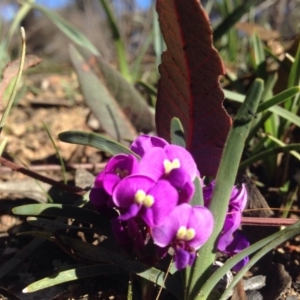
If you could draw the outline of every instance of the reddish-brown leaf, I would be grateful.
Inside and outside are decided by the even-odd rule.
[[[223,147],[232,121],[223,107],[224,96],[219,84],[219,76],[225,72],[221,58],[212,44],[212,32],[207,15],[197,0],[157,0],[157,9],[161,29],[168,49],[162,55],[162,63],[159,68],[161,76],[158,85],[158,97],[156,107],[156,122],[158,135],[170,141],[170,122],[173,117],[178,117],[181,121],[184,129],[187,148],[192,154],[197,163],[201,175],[215,175],[218,167]]]

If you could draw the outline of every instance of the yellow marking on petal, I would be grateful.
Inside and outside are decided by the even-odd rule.
[[[189,228],[186,232],[185,238],[183,238],[187,241],[190,241],[191,240],[195,237],[196,233],[194,229],[193,228]]]
[[[135,195],[134,198],[135,202],[139,204],[143,204],[144,200],[146,196],[146,193],[142,190],[138,190]]]
[[[154,197],[150,195],[146,195],[146,196],[143,202],[143,205],[149,208],[150,207],[153,205],[154,201]]]
[[[179,158],[178,160],[177,158],[172,161],[165,159],[163,163],[164,165],[165,170],[165,174],[169,174],[173,169],[180,168],[180,163]]]
[[[154,197],[150,195],[148,195],[142,190],[138,190],[135,195],[134,198],[135,203],[146,206],[148,208],[152,206],[154,202]]]
[[[187,230],[185,226],[180,226],[180,228],[178,230],[176,235],[177,239],[181,239],[180,240],[184,239]]]
[[[191,240],[195,237],[196,233],[194,229],[192,228],[187,229],[185,226],[181,226],[178,230],[176,235],[177,239],[186,241],[190,241]]]

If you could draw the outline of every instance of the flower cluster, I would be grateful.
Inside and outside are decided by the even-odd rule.
[[[112,210],[112,227],[116,240],[124,247],[133,247],[137,253],[142,253],[150,239],[159,250],[162,257],[170,246],[175,250],[175,264],[178,269],[183,269],[188,265],[192,265],[196,256],[196,252],[208,239],[212,233],[214,221],[211,213],[205,206],[192,206],[188,203],[194,195],[194,180],[199,174],[195,163],[190,153],[180,146],[171,145],[161,138],[144,135],[140,135],[132,144],[130,148],[134,154],[120,154],[111,158],[103,171],[96,178],[94,186],[91,191],[90,196],[91,203],[98,207],[98,211]],[[226,220],[222,234],[219,240],[219,249],[232,256],[237,248],[233,247],[234,243],[239,247],[240,238],[234,239],[233,234],[240,225],[241,212],[245,205],[246,197],[246,192],[244,188],[240,190],[233,188],[229,211],[231,213]],[[215,184],[203,188],[206,205],[208,205]]]

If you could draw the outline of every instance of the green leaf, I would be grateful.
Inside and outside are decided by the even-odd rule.
[[[233,287],[241,277],[248,269],[252,267],[254,263],[268,252],[285,241],[299,234],[300,230],[300,221],[283,230],[275,233],[255,243],[234,256],[226,261],[224,265],[216,271],[202,287],[199,297],[196,299],[208,299],[203,295],[208,295],[210,292],[218,282],[226,273],[229,270],[233,267],[241,260],[245,257],[253,253],[262,248],[262,250],[256,254],[254,260],[251,259],[249,263],[239,272],[238,279],[235,275],[234,282],[228,286],[227,291],[233,288]],[[226,299],[225,297],[221,299]]]
[[[262,103],[258,106],[257,113],[263,112],[264,111],[278,104],[282,103],[300,92],[300,87],[298,86],[294,86],[296,87],[292,87],[280,93],[268,100]]]
[[[266,137],[273,141],[280,146],[288,146],[285,143],[280,140],[269,134],[267,134]],[[299,160],[300,160],[300,154],[297,152],[292,150],[290,151],[289,151],[291,155],[292,155]]]
[[[0,267],[0,279],[10,272],[23,261],[39,247],[44,241],[44,240],[39,238],[35,238],[19,251],[17,252],[15,256],[7,261],[2,265]],[[89,193],[86,193],[83,197],[74,203],[73,206],[81,206],[88,202],[88,199]],[[49,229],[45,230],[50,234],[54,232],[56,230]],[[58,218],[57,221],[63,222],[64,218]]]
[[[119,154],[131,154],[139,158],[141,158],[132,151],[121,144],[117,142],[110,138],[103,135],[89,132],[79,131],[64,131],[59,134],[58,137],[62,142],[73,144],[83,145],[92,147],[114,155]]]
[[[97,264],[99,265],[95,265],[71,269],[54,274],[52,276],[44,278],[33,283],[26,287],[22,292],[25,293],[29,293],[37,291],[42,289],[47,288],[63,283],[84,278],[101,275],[116,274],[122,273],[119,267],[110,265]]]
[[[299,86],[300,80],[300,43],[299,43],[297,52],[293,63],[291,69],[289,73],[288,82],[288,86],[289,88],[293,86]],[[295,113],[296,113],[298,109],[298,105],[296,101],[295,101],[291,98],[289,102],[288,100],[285,104],[285,107],[286,109]],[[294,99],[296,100],[298,98]]]
[[[215,44],[225,33],[234,27],[234,26],[240,19],[250,8],[251,6],[255,4],[254,1],[246,1],[235,9],[232,13],[228,14],[226,18],[214,29],[213,38]]]
[[[93,147],[100,150],[104,151],[113,155],[125,153],[123,154],[130,154],[134,155],[138,158],[140,157],[121,144],[103,135],[93,133],[77,131],[67,131],[59,134],[58,137],[61,141],[68,143],[84,145]]]
[[[267,78],[266,67],[266,61],[265,54],[262,41],[260,39],[256,32],[255,31],[252,37],[252,40],[254,56],[254,66],[256,70],[258,78],[259,77],[265,79]]]
[[[103,233],[111,236],[111,224],[110,220],[105,218],[101,215],[95,211],[84,208],[76,207],[71,205],[59,204],[29,204],[13,208],[13,213],[18,215],[39,216],[63,217],[75,219],[79,221],[86,222],[94,225],[102,231]]]
[[[148,94],[156,97],[157,95],[157,89],[152,85],[146,82],[139,80],[137,83],[141,85],[146,91]]]
[[[128,260],[126,257],[109,249],[103,247],[90,244],[75,239],[60,235],[59,239],[75,251],[77,256],[80,256],[95,262],[107,262],[111,264],[133,273],[154,283],[166,289],[176,296],[177,299],[182,299],[183,293],[182,286],[175,276],[169,273],[166,279],[165,278],[166,274],[162,271],[158,269],[151,267],[137,261]],[[37,232],[28,232],[28,234],[33,234],[36,236],[41,236],[42,238],[46,238],[51,241],[55,241],[49,233],[47,237],[43,231],[43,233]]]
[[[171,121],[171,134],[170,132],[171,138],[171,142],[172,144],[180,146],[184,148],[186,147],[184,132],[184,130],[180,121],[178,118],[174,117]]]
[[[239,167],[240,170],[242,170],[248,166],[259,160],[262,160],[273,155],[283,152],[289,152],[294,150],[299,151],[300,149],[300,144],[289,144],[289,145],[271,148],[251,156],[252,157],[250,157],[242,162],[241,163]]]
[[[31,4],[33,8],[38,10],[47,17],[69,38],[75,43],[87,49],[92,53],[95,55],[99,55],[100,54],[93,44],[88,40],[84,34],[83,34],[72,25],[59,15],[57,13],[42,6],[37,4]]]
[[[71,61],[76,71],[82,92],[88,105],[91,109],[95,116],[101,124],[102,128],[113,138],[119,141],[122,139],[134,140],[138,134],[135,129],[116,100],[109,91],[104,82],[100,80],[74,46],[70,45],[69,50]]]
[[[126,49],[119,30],[113,11],[110,6],[107,0],[99,0],[106,14],[108,21],[116,47],[117,51],[120,70],[124,78],[125,78],[129,81],[132,81],[132,77],[129,71],[126,54]]]
[[[300,127],[300,117],[299,117],[293,113],[279,106],[273,106],[268,108],[268,112],[269,111],[278,115],[292,123]],[[225,90],[223,90],[226,98],[242,103],[244,101],[245,97],[244,95],[237,93]],[[264,102],[273,101],[273,98],[277,98],[279,94],[270,99]],[[282,94],[283,93],[287,92],[285,90],[284,92],[280,93],[281,94],[280,99],[281,104],[282,102]],[[288,100],[290,98],[285,98],[285,100],[283,100],[284,101]],[[263,104],[264,103],[260,104],[263,105]]]
[[[222,156],[220,166],[217,173],[216,182],[211,202],[209,207],[214,216],[215,222],[214,230],[210,238],[206,244],[199,249],[199,258],[192,268],[194,269],[193,280],[190,287],[189,299],[196,299],[201,287],[210,275],[210,268],[215,258],[216,248],[216,241],[223,227],[226,213],[230,196],[235,180],[241,156],[243,151],[246,138],[250,130],[253,117],[255,113],[262,94],[264,85],[262,79],[256,79],[251,86],[244,102],[240,108],[233,122],[233,126],[229,133]],[[207,293],[205,297],[209,297]]]
[[[86,65],[93,70],[93,72],[99,76],[109,91],[109,92],[116,100],[127,116],[131,122],[139,132],[141,131],[146,133],[154,130],[154,115],[149,108],[149,106],[144,98],[135,87],[126,80],[124,78],[120,73],[108,63],[100,56],[96,57],[92,56],[83,49],[81,48],[78,49],[85,59]]]
[[[68,225],[63,222],[52,220],[47,219],[38,217],[29,217],[26,219],[28,223],[34,226],[45,228],[58,230],[63,229],[70,229],[82,231],[93,231],[93,228],[88,227],[76,226]]]
[[[195,180],[194,181],[195,191],[193,197],[190,202],[191,205],[194,206],[199,205],[203,206],[204,205],[203,194],[201,181],[200,177],[196,176]]]

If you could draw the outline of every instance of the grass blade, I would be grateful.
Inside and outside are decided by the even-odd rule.
[[[26,287],[22,292],[25,293],[29,293],[37,291],[42,289],[47,288],[63,283],[84,278],[101,275],[116,274],[123,273],[117,266],[98,264],[99,265],[95,265],[71,269],[54,274],[52,276],[44,278],[33,283]]]
[[[31,4],[32,8],[39,10],[39,11],[53,22],[58,28],[61,32],[62,32],[75,43],[87,49],[92,53],[95,55],[99,55],[100,53],[99,52],[93,44],[88,40],[84,34],[83,34],[78,30],[71,24],[55,12],[40,5],[36,4]]]
[[[61,141],[73,144],[77,144],[89,146],[109,153],[113,155],[124,153],[125,154],[132,154],[139,158],[136,154],[126,147],[110,138],[103,135],[93,133],[77,131],[67,131],[59,134],[58,136]]]

